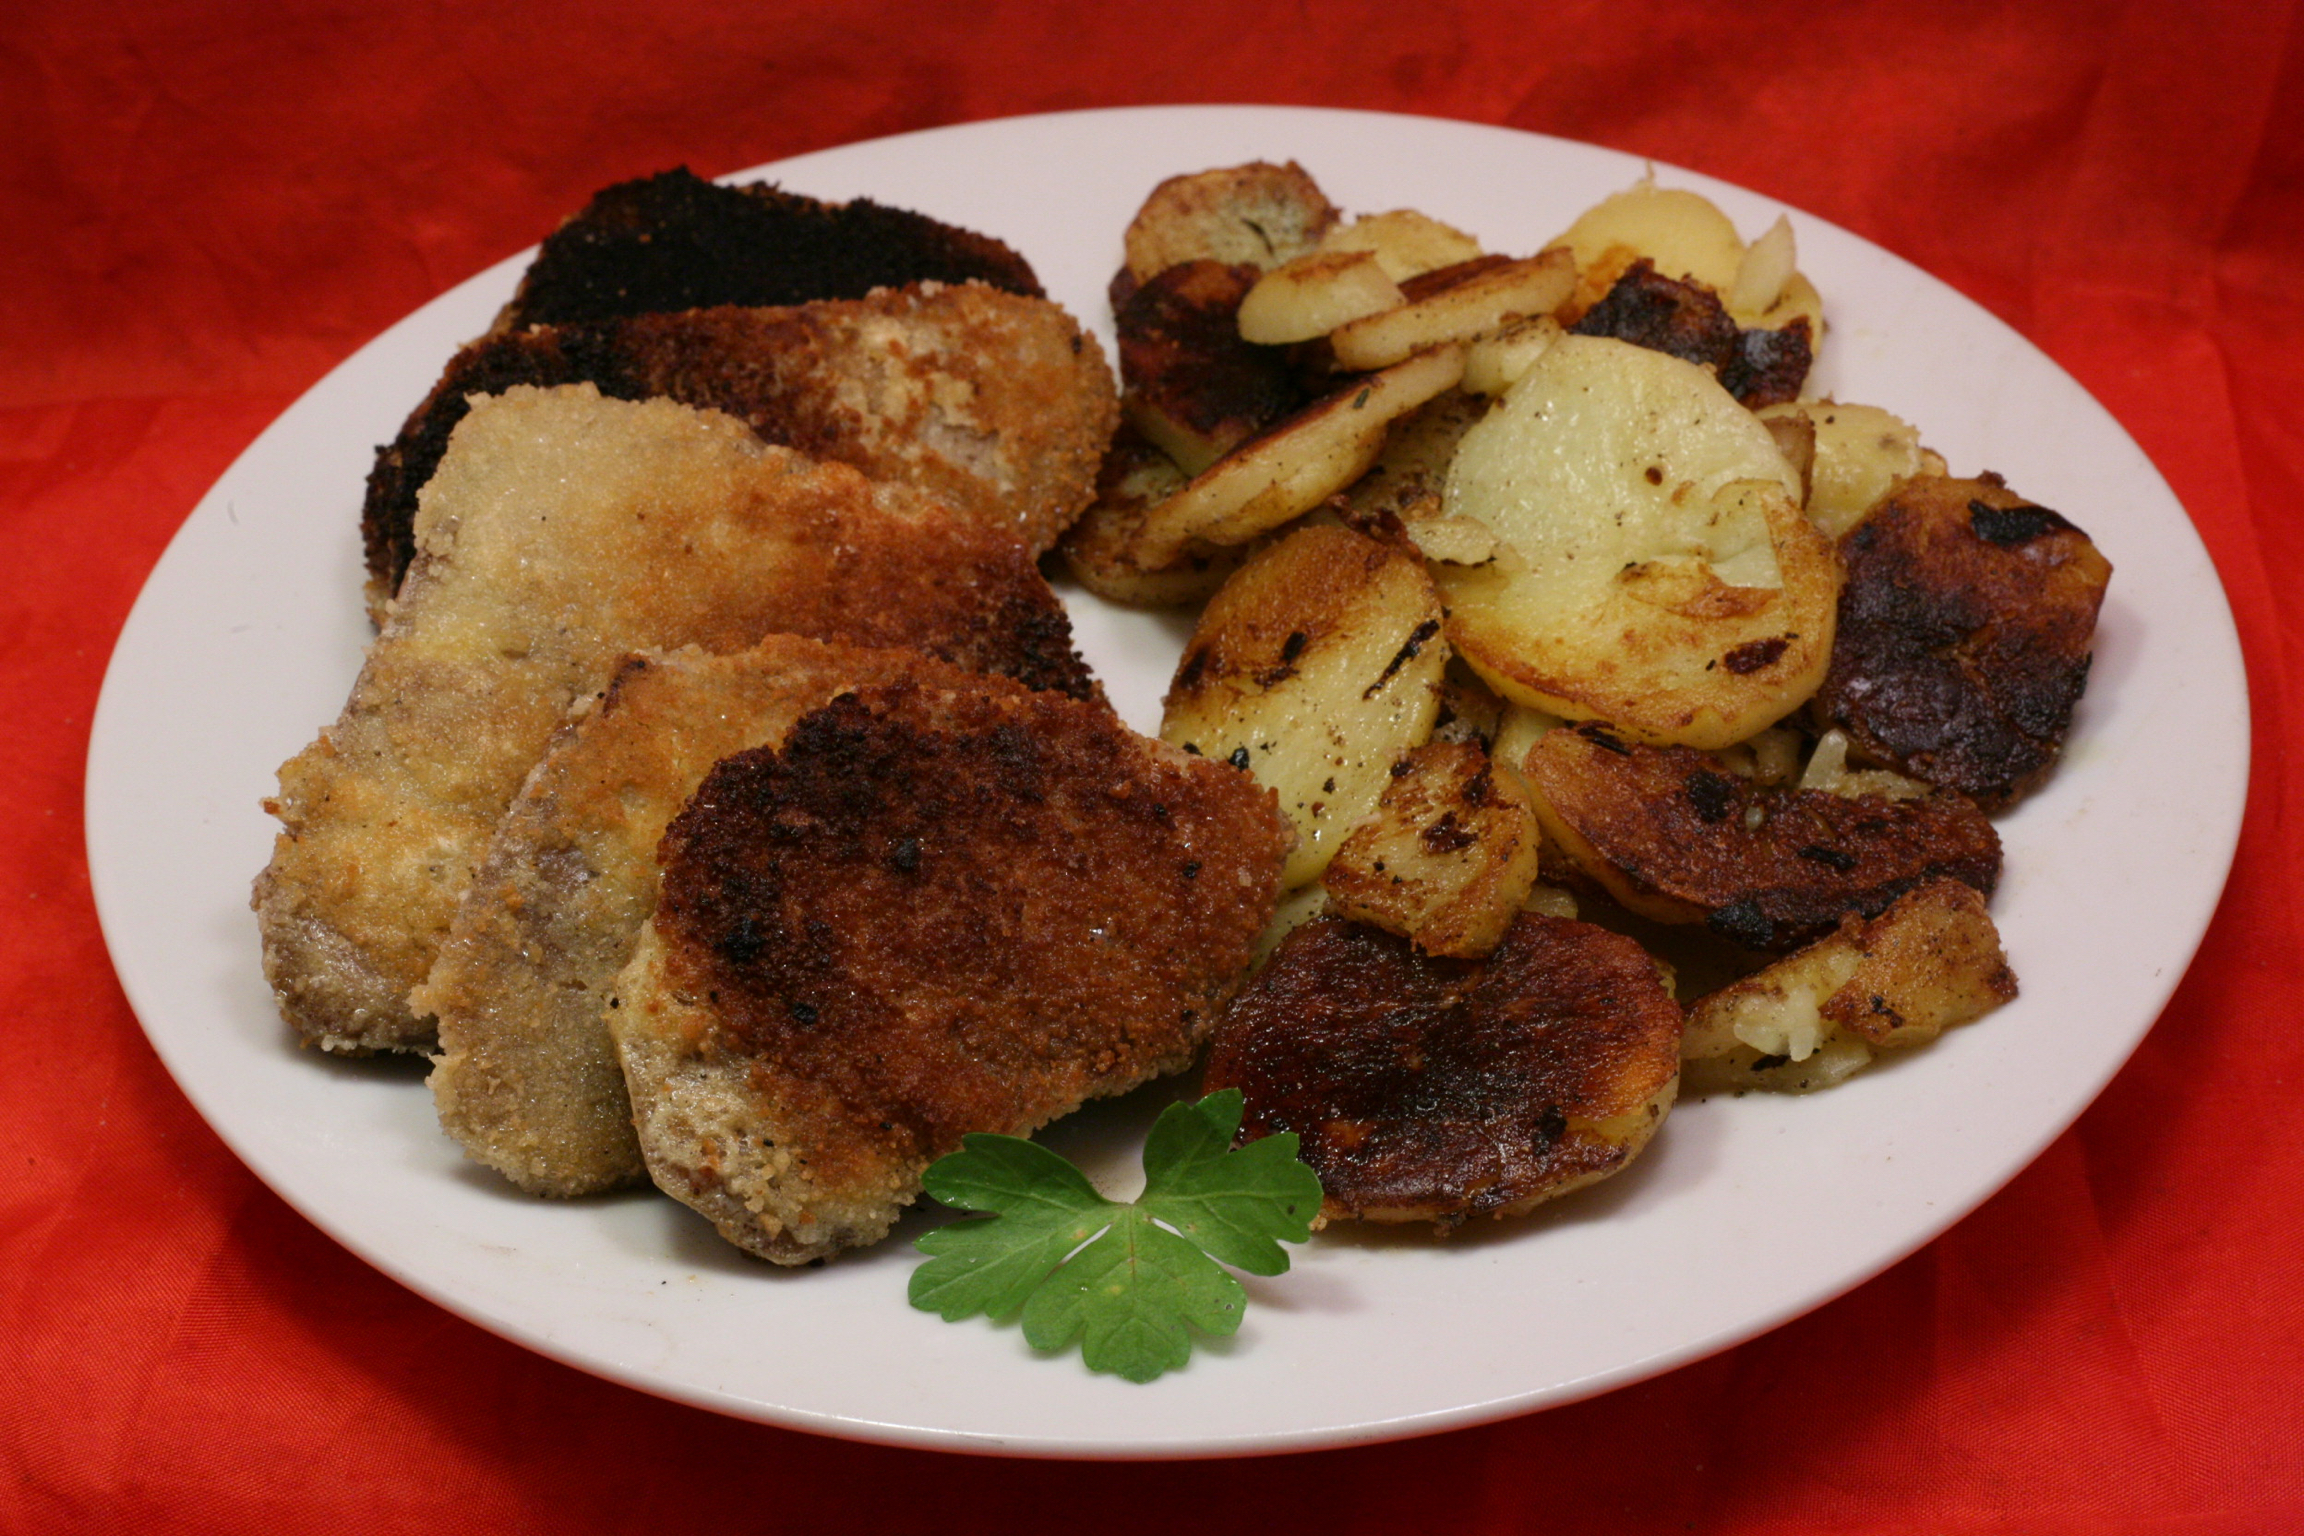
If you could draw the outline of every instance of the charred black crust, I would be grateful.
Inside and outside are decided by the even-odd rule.
[[[1444,1226],[1517,1204],[1557,1178],[1602,1171],[1622,1161],[1623,1149],[1575,1131],[1575,1121],[1619,1113],[1660,1090],[1676,1069],[1680,1013],[1633,941],[1567,920],[1522,915],[1486,962],[1424,956],[1403,938],[1331,917],[1295,929],[1227,1013],[1208,1062],[1207,1087],[1239,1087],[1244,1095],[1243,1140],[1294,1130],[1304,1158],[1321,1176],[1331,1216],[1404,1207]]]
[[[2005,806],[2041,780],[2053,766],[2090,672],[2093,628],[2110,568],[2084,533],[2061,515],[2017,497],[1989,477],[1967,482],[1930,477],[1909,483],[1880,504],[1840,542],[1845,571],[1833,655],[1814,707],[1819,719],[1844,727],[1861,756],[1971,797],[1989,810]]]
[[[1813,341],[1805,318],[1797,318],[1781,330],[1738,328],[1715,293],[1699,285],[1662,276],[1645,257],[1633,263],[1602,298],[1575,321],[1574,334],[1618,339],[1710,368],[1729,393],[1753,410],[1797,398],[1813,360]]]
[[[861,298],[874,289],[928,280],[950,283],[978,280],[1029,297],[1045,296],[1029,262],[996,239],[863,199],[835,205],[761,184],[725,188],[678,168],[606,188],[544,240],[502,324],[509,329],[728,305],[783,306],[830,298]]]

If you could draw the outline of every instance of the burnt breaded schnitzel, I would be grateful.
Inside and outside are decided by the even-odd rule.
[[[781,741],[793,723],[845,691],[918,677],[953,684],[964,675],[911,652],[857,649],[791,636],[772,636],[754,648],[723,656],[688,650],[624,657],[597,701],[562,725],[499,823],[414,1007],[437,1019],[440,1049],[429,1080],[444,1128],[474,1157],[533,1194],[575,1197],[639,1180],[646,1170],[633,1128],[631,1104],[603,1015],[612,985],[657,901],[659,840],[715,763],[740,751]]]
[[[1250,965],[1255,940],[1272,914],[1289,833],[1271,792],[1228,764],[1190,756],[1127,730],[1109,712],[990,679],[938,684],[922,678],[844,696],[796,723],[780,746],[738,753],[715,768],[664,836],[660,902],[617,986],[609,1016],[650,1172],[658,1186],[705,1214],[731,1242],[779,1263],[797,1264],[879,1239],[920,1191],[923,1170],[975,1130],[1023,1135],[1076,1107],[1186,1067]]]
[[[593,384],[614,399],[665,397],[739,417],[762,439],[926,490],[957,511],[1016,538],[1035,553],[1049,547],[1092,498],[1097,469],[1119,415],[1114,379],[1099,344],[1057,305],[983,285],[927,283],[776,309],[724,307],[600,319],[492,333],[462,348],[392,442],[379,450],[362,511],[370,606],[378,623],[413,554],[417,492],[431,477],[472,394],[498,394],[515,385]]]
[[[1059,603],[1021,547],[920,493],[761,443],[735,419],[665,401],[619,402],[575,386],[487,397],[466,418],[420,502],[417,560],[338,720],[284,767],[271,809],[285,827],[256,886],[266,974],[284,1015],[305,1041],[333,1051],[426,1050],[434,1031],[405,1001],[426,976],[489,835],[571,704],[601,689],[616,658],[638,648],[742,649],[775,632],[910,649],[1084,696],[1095,693]]]

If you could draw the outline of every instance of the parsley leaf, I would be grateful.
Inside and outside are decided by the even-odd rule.
[[[1283,1274],[1290,1260],[1280,1243],[1307,1241],[1322,1196],[1317,1176],[1296,1158],[1298,1138],[1285,1132],[1232,1148],[1243,1111],[1242,1095],[1235,1088],[1164,1109],[1146,1139],[1146,1188],[1135,1203],[1109,1202],[1073,1165],[1035,1142],[976,1132],[925,1172],[926,1191],[945,1205],[986,1215],[949,1224],[920,1238],[915,1246],[931,1257],[911,1276],[909,1300],[954,1322],[980,1314],[999,1320],[1020,1314],[1025,1338],[1038,1350],[1061,1351],[1078,1339],[1088,1368],[1144,1383],[1187,1362],[1194,1332],[1221,1337],[1237,1331],[1247,1294],[1225,1264],[1259,1275]]]

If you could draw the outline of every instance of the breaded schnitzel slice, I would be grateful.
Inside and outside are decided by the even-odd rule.
[[[473,409],[421,501],[418,556],[393,617],[373,644],[340,719],[282,769],[280,795],[267,805],[286,828],[256,889],[266,973],[285,1016],[306,1042],[339,1051],[429,1048],[433,1031],[405,1003],[427,972],[492,828],[571,704],[603,687],[612,662],[627,651],[687,646],[736,651],[780,631],[922,650],[968,668],[1005,671],[1030,684],[1093,693],[1062,608],[1021,548],[918,493],[761,443],[734,419],[665,401],[615,402],[577,385],[552,392],[518,387]]]
[[[545,238],[513,297],[495,320],[494,330],[728,305],[773,306],[831,298],[858,298],[875,289],[926,280],[955,283],[977,280],[1020,294],[1039,296],[1044,291],[1026,258],[993,237],[861,198],[834,204],[761,183],[727,187],[698,177],[684,167],[608,186]]]
[[[1099,463],[1120,409],[1112,372],[1098,343],[1056,304],[978,284],[929,283],[784,308],[718,308],[597,320],[490,334],[461,349],[393,443],[380,449],[362,513],[371,606],[379,616],[413,555],[416,493],[432,474],[471,395],[500,393],[517,383],[544,386],[588,382],[615,399],[666,397],[738,417],[765,441],[854,466],[873,478],[911,483],[1038,552],[1050,546],[1092,498]]]
[[[436,1016],[440,1048],[429,1079],[444,1128],[474,1157],[532,1194],[574,1196],[616,1187],[645,1174],[627,1092],[603,1016],[609,992],[658,896],[658,841],[715,763],[740,751],[781,741],[793,723],[845,691],[919,676],[953,684],[965,675],[907,651],[858,649],[775,635],[749,650],[719,657],[692,649],[622,658],[599,700],[564,723],[499,823],[414,1008]]]
[[[1106,712],[988,679],[954,687],[922,680],[845,696],[797,723],[780,748],[746,751],[718,765],[665,835],[661,900],[618,984],[609,1016],[652,1178],[750,1252],[791,1265],[878,1240],[920,1191],[923,1170],[974,1130],[1022,1135],[1082,1104],[1184,1068],[1249,967],[1254,941],[1273,911],[1288,834],[1272,794],[1243,772],[1131,733]]]

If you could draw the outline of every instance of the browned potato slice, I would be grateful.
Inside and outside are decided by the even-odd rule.
[[[1745,258],[1745,244],[1730,220],[1706,198],[1690,190],[1660,187],[1649,177],[1587,209],[1554,244],[1570,249],[1580,274],[1573,307],[1579,311],[1597,301],[1636,260],[1647,259],[1667,277],[1693,280],[1722,295],[1733,291]]]
[[[1325,1218],[1435,1223],[1445,1231],[1476,1215],[1510,1216],[1625,1168],[1663,1120],[1676,1091],[1681,1015],[1654,965],[1634,942],[1589,924],[1523,913],[1487,960],[1465,961],[1419,955],[1404,939],[1332,918],[1300,926],[1230,1007],[1217,1033],[1205,1076],[1208,1088],[1238,1087],[1246,1100],[1243,1137],[1296,1131],[1303,1158],[1322,1178]]]
[[[1483,253],[1475,237],[1415,210],[1401,209],[1357,217],[1348,224],[1335,225],[1320,242],[1323,251],[1369,251],[1396,282],[1480,257]]]
[[[1062,536],[1057,547],[1070,573],[1089,591],[1109,601],[1136,608],[1188,607],[1207,601],[1246,557],[1246,549],[1193,546],[1169,566],[1147,572],[1134,564],[1128,556],[1148,509],[1181,488],[1188,478],[1163,451],[1145,441],[1130,425],[1123,424],[1100,469],[1096,499]]]
[[[1256,344],[1279,345],[1312,340],[1355,320],[1395,308],[1405,301],[1399,287],[1371,252],[1321,249],[1292,259],[1264,273],[1240,304],[1237,320],[1242,339]]]
[[[1515,770],[1495,762],[1477,742],[1429,742],[1395,765],[1372,816],[1349,833],[1321,879],[1340,915],[1407,937],[1423,953],[1475,959],[1493,949],[1537,877],[1539,839],[1525,786]]]
[[[1917,886],[1868,922],[1851,914],[1834,933],[1700,1000],[1690,1010],[1683,1046],[1689,1087],[1811,1091],[1842,1081],[1881,1050],[1906,1048],[1934,1039],[1943,1028],[1975,1020],[2016,995],[2016,982],[1981,894],[1957,880],[1942,879]]]
[[[1221,544],[1242,544],[1305,513],[1361,477],[1380,453],[1389,423],[1453,386],[1461,374],[1461,349],[1435,348],[1386,370],[1349,383],[1234,450],[1147,514],[1132,557],[1149,569],[1170,564],[1192,539]]]
[[[1788,949],[1834,927],[1846,912],[1877,915],[1902,893],[1925,880],[1949,876],[1990,894],[2000,870],[2000,844],[1991,823],[1966,799],[1949,793],[1902,801],[1768,787],[1734,774],[1708,752],[1638,745],[1588,722],[1542,735],[1520,761],[1546,835],[1580,870],[1631,911],[1661,922],[1699,922],[1753,949]]]
[[[1840,604],[1840,640],[1815,708],[1822,717],[1846,727],[1853,748],[1870,761],[1968,795],[1989,810],[2006,806],[2051,772],[2089,672],[2094,625],[2112,567],[2085,534],[2059,514],[2025,500],[1990,475],[1972,481],[1926,476],[1904,484],[1842,539],[1840,548],[1850,576]]]
[[[1268,268],[1313,248],[1336,222],[1339,214],[1308,173],[1293,161],[1278,166],[1262,161],[1168,178],[1153,189],[1124,234],[1125,273],[1140,285],[1179,263],[1203,259]]]
[[[1255,346],[1240,337],[1236,314],[1258,276],[1255,267],[1200,261],[1178,264],[1148,281],[1115,313],[1125,415],[1135,427],[1189,473],[1197,473],[1301,404],[1305,395],[1281,350]]]
[[[1338,365],[1359,370],[1389,367],[1417,351],[1443,343],[1460,342],[1500,329],[1513,320],[1548,314],[1565,299],[1576,281],[1572,262],[1565,253],[1554,249],[1520,261],[1484,258],[1429,273],[1407,285],[1408,303],[1352,322],[1329,333]]]
[[[1480,521],[1496,534],[1497,558],[1479,567],[1442,566],[1437,573],[1449,600],[1451,644],[1504,696],[1560,716],[1607,719],[1639,739],[1711,747],[1744,739],[1803,704],[1825,674],[1839,585],[1838,555],[1792,501],[1797,480],[1765,428],[1702,368],[1659,352],[1604,338],[1567,336],[1554,343],[1459,443],[1442,492],[1444,513]]]
[[[1633,264],[1599,302],[1588,308],[1569,329],[1575,335],[1612,337],[1706,366],[1737,401],[1753,409],[1797,398],[1813,360],[1812,336],[1804,320],[1780,331],[1739,327],[1715,293],[1701,285],[1665,277],[1644,259]]]
[[[1373,810],[1395,763],[1428,737],[1438,711],[1437,686],[1446,662],[1437,594],[1415,555],[1341,527],[1308,524],[1253,556],[1210,602],[1183,654],[1163,712],[1162,738],[1184,750],[1233,762],[1275,790],[1298,835],[1282,887],[1299,887],[1317,879],[1346,833]]]

